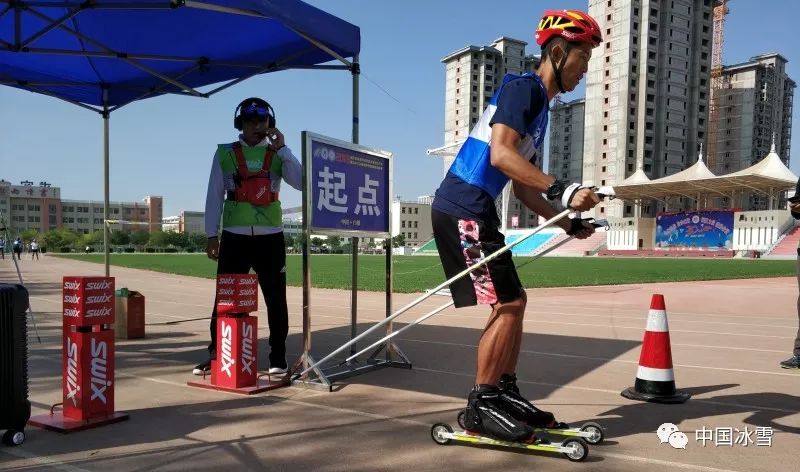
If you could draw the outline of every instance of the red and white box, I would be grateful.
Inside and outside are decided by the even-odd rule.
[[[114,297],[115,281],[114,277],[97,277],[63,276],[63,326],[86,326],[108,324],[113,324],[115,319],[115,301]]]
[[[82,421],[107,417],[114,415],[114,330],[85,331],[79,332],[70,328],[64,330],[63,341],[63,417]]]
[[[252,274],[219,274],[217,277],[217,315],[224,315],[238,313],[250,313],[258,310],[258,280],[256,275]]]
[[[211,372],[211,383],[217,386],[229,388],[238,388],[255,386],[257,382],[257,316],[239,316],[235,317],[223,316],[217,316],[217,359],[212,361]]]

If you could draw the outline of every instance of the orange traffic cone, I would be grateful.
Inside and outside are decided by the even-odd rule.
[[[621,392],[622,396],[629,399],[661,403],[682,403],[689,399],[691,394],[676,390],[672,362],[668,324],[663,294],[654,294],[652,298],[634,387],[628,388]]]

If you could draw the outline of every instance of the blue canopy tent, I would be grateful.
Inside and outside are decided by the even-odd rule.
[[[109,221],[109,114],[132,102],[165,94],[178,94],[205,98],[256,75],[288,69],[349,69],[353,78],[353,142],[358,142],[358,90],[360,31],[358,27],[298,0],[31,0],[0,0],[0,84],[55,97],[101,114],[104,128],[104,221]],[[104,223],[105,273],[109,276],[109,226]],[[198,88],[216,84],[204,93]],[[323,64],[335,60],[340,64]]]

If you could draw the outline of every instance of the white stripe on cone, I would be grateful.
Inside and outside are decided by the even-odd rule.
[[[649,312],[647,322],[646,331],[655,332],[667,332],[669,331],[667,319],[667,315],[665,310],[650,309]]]
[[[638,368],[636,378],[647,381],[674,381],[674,376],[673,369],[661,369],[646,367],[640,365]]]

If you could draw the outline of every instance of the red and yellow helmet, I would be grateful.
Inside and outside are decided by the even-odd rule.
[[[546,10],[538,25],[535,35],[536,43],[541,46],[545,44],[554,37],[560,37],[570,42],[582,42],[591,44],[593,47],[597,47],[602,41],[602,33],[599,25],[589,14],[576,10]]]

